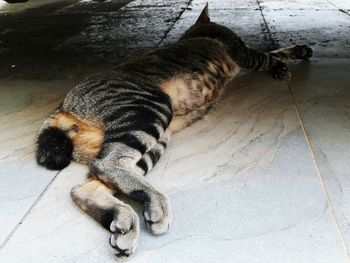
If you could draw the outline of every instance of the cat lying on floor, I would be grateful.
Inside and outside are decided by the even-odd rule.
[[[286,64],[291,59],[307,59],[312,56],[312,49],[306,45],[298,45],[265,53],[251,49],[233,32],[227,28],[210,21],[208,14],[208,6],[206,6],[195,24],[174,44],[157,49],[119,65],[116,70],[102,76],[92,76],[69,92],[61,105],[45,122],[38,135],[36,155],[38,163],[50,169],[64,169],[72,159],[90,166],[89,178],[81,185],[75,186],[71,191],[71,196],[76,204],[111,232],[110,245],[115,248],[119,257],[128,257],[135,251],[140,231],[138,216],[130,206],[119,200],[114,195],[118,191],[143,204],[145,222],[150,232],[155,235],[161,235],[168,231],[172,216],[169,199],[148,181],[145,176],[157,162],[165,149],[171,133],[179,131],[203,117],[218,100],[226,84],[239,73],[240,68],[270,72],[275,79],[287,80],[291,77]]]

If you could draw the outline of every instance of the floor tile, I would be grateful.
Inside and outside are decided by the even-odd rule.
[[[253,73],[242,77],[229,86],[220,104],[208,117],[174,136],[168,150],[149,177],[152,182],[169,195],[172,202],[174,220],[170,233],[159,237],[150,236],[142,223],[142,233],[136,255],[128,262],[232,262],[233,258],[238,262],[347,262],[338,235],[297,118],[286,86],[263,73]],[[69,189],[83,180],[87,168],[73,164],[60,173],[39,202],[6,245],[0,252],[0,261],[13,262],[116,262],[108,242],[108,233],[77,208],[69,198]]]
[[[332,1],[328,1],[337,8],[339,8],[340,11],[348,14],[349,16],[350,14],[350,3],[349,1],[335,0],[330,0]]]
[[[313,11],[317,9],[318,10],[335,10],[339,9],[337,8],[329,2],[331,1],[323,0],[311,0],[307,1],[299,0],[263,0],[259,1],[259,3],[264,10],[266,8],[271,9],[276,11],[281,10],[311,10]]]
[[[315,59],[309,63],[305,63],[301,66],[292,67],[295,72],[294,77],[290,85],[295,95],[302,119],[319,167],[321,175],[325,183],[341,231],[345,240],[349,255],[350,249],[350,156],[349,150],[350,146],[350,92],[348,83],[350,82],[350,59]]]
[[[350,16],[337,10],[324,10],[320,9],[312,10],[286,10],[277,10],[266,8],[263,9],[263,13],[273,38],[278,46],[285,47],[298,43],[305,43],[310,45],[314,50],[314,56],[318,57],[349,58],[350,56],[350,41],[349,37],[350,27]]]
[[[209,2],[209,14],[211,21],[226,26],[238,34],[250,47],[262,50],[272,50],[272,44],[265,26],[264,21],[258,8],[259,7],[255,1],[249,1],[245,4],[240,2],[232,8],[233,3],[229,1],[218,2],[218,1]],[[195,23],[206,3],[206,1],[193,1],[189,7],[191,10],[186,10],[174,26],[167,36],[167,37],[163,44],[171,43],[179,39],[187,29],[188,29]]]
[[[139,246],[135,255],[129,262],[207,262],[325,262],[348,262],[343,247],[343,238],[349,250],[350,223],[348,146],[349,130],[349,63],[348,59],[327,60],[317,58],[308,63],[292,64],[293,79],[290,85],[294,93],[332,205],[329,207],[287,88],[283,83],[274,81],[265,73],[253,73],[241,77],[230,85],[217,109],[203,120],[173,137],[168,150],[147,178],[170,196],[175,220],[169,234],[159,237],[150,236],[143,223]],[[59,174],[42,195],[56,173],[36,166],[33,156],[33,143],[36,131],[45,117],[56,107],[68,89],[74,85],[74,81],[90,71],[103,70],[136,51],[147,50],[161,42],[165,44],[177,39],[197,18],[207,1],[193,0],[188,7],[188,1],[176,0],[164,1],[136,0],[120,10],[108,11],[117,1],[79,3],[70,5],[53,14],[59,28],[63,28],[64,38],[56,33],[53,41],[52,30],[41,31],[46,18],[35,16],[17,18],[13,15],[1,20],[0,32],[4,41],[0,42],[0,53],[2,57],[1,76],[20,78],[34,77],[54,80],[32,81],[28,80],[8,81],[1,80],[0,115],[0,144],[1,182],[0,213],[0,245],[20,223],[0,252],[0,262],[116,262],[108,242],[109,234],[75,206],[69,196],[70,188],[84,180],[87,169],[81,165],[73,164]],[[288,1],[209,1],[210,15],[213,21],[223,24],[237,32],[251,47],[266,50],[274,46],[269,34],[278,45],[285,46],[295,42],[306,42],[313,46],[316,57],[349,57],[349,6],[344,2],[336,0]],[[12,38],[15,32],[30,36],[43,32],[49,36],[39,49],[49,51],[53,59],[48,58],[46,52],[34,53],[39,47],[28,42],[24,45]],[[8,51],[8,43],[18,48],[14,55],[4,56]],[[40,200],[21,223],[23,217],[40,196]],[[82,28],[66,26],[73,22],[84,23]],[[141,216],[140,206],[132,204]],[[55,80],[59,76],[74,80]],[[261,14],[260,7],[269,27],[269,31]],[[95,5],[95,13],[87,5]],[[339,235],[335,219],[340,229]]]
[[[234,1],[228,0],[223,0],[219,1],[213,0],[193,0],[191,3],[191,7],[201,9],[201,11],[208,2],[209,9],[209,13],[212,10],[218,9],[225,10],[229,10],[242,9],[240,10],[246,9],[246,10],[250,9],[254,9],[258,8],[258,4],[257,1],[253,0],[238,0]],[[230,17],[225,17],[228,18]]]
[[[0,186],[1,190],[0,195],[0,210],[5,212],[0,213],[0,244],[5,240],[8,235],[19,222],[57,172],[50,172],[38,167],[35,162],[33,155],[33,146],[35,135],[43,120],[48,114],[56,108],[66,92],[74,85],[71,82],[63,80],[57,80],[53,81],[0,81],[1,90],[0,105],[0,121],[1,125],[0,136],[0,162],[1,166],[0,175]]]
[[[135,1],[123,7],[128,0],[116,1],[99,1],[79,2],[72,0],[63,0],[56,3],[25,10],[25,12],[12,12],[4,14],[0,13],[0,53],[1,57],[0,72],[0,78],[27,79],[56,79],[66,77],[70,79],[83,79],[86,75],[111,69],[127,58],[135,56],[140,52],[154,48],[166,35],[181,13],[187,6],[189,0],[169,1],[160,1],[156,4],[140,0]]]

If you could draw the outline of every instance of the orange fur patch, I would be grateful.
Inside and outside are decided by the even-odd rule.
[[[50,125],[58,128],[66,132],[67,136],[72,140],[74,147],[73,157],[78,160],[91,160],[96,157],[100,150],[104,135],[103,127],[100,123],[89,121],[79,119],[68,112],[60,112],[55,114],[50,121]]]
[[[179,110],[186,101],[190,98],[191,92],[190,85],[189,81],[186,80],[184,76],[179,76],[171,79],[162,83],[160,86],[161,90],[167,94],[171,98],[173,109],[175,112]]]
[[[202,73],[196,72],[184,74],[180,74],[164,81],[165,82],[160,83],[160,89],[171,98],[173,110],[175,116],[184,115],[197,108],[207,103],[217,99],[218,95],[221,94],[222,89],[226,83],[234,77],[239,72],[239,67],[227,56],[220,60],[207,61],[208,62]]]

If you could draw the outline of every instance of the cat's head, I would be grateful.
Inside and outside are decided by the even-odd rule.
[[[202,11],[200,15],[196,21],[184,34],[181,38],[182,39],[186,39],[194,37],[201,31],[210,24],[215,24],[210,21],[209,12],[209,10],[208,3],[207,3]]]
[[[207,2],[206,4],[197,20],[195,24],[193,25],[204,24],[208,24],[212,21],[210,21],[209,12],[209,6]]]
[[[232,31],[225,27],[211,21],[209,15],[209,10],[208,3],[207,3],[197,20],[184,34],[181,38],[182,39],[187,39],[199,37],[206,37],[213,38],[219,40],[221,40],[227,36],[228,37],[232,35]]]

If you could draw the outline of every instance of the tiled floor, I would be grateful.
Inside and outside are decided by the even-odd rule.
[[[343,1],[326,0],[262,1],[237,1],[210,1],[212,19],[234,29],[253,47],[267,49],[278,45],[285,46],[295,42],[305,42],[313,46],[315,53],[310,62],[297,62],[290,66],[293,76],[289,83],[275,81],[263,73],[250,73],[239,77],[229,85],[219,106],[202,121],[175,135],[167,151],[158,165],[147,178],[169,195],[175,219],[168,235],[152,237],[143,224],[138,249],[129,262],[311,262],[350,262],[350,138],[350,35],[350,4]],[[86,168],[75,163],[58,174],[36,167],[33,158],[32,141],[42,120],[59,102],[67,90],[75,84],[79,78],[55,79],[56,73],[47,80],[32,79],[28,76],[33,70],[18,80],[16,71],[1,80],[0,131],[1,192],[0,197],[0,262],[116,262],[108,242],[109,234],[76,207],[69,198],[70,187],[84,180]],[[108,43],[115,43],[119,51],[111,58],[106,56],[106,61],[116,60],[128,51],[107,35],[117,31],[118,38],[128,39],[127,19],[130,12],[142,12],[143,23],[130,31],[131,36],[141,30],[144,34],[131,50],[147,48],[173,41],[195,20],[206,1],[195,0],[185,9],[187,1],[172,1],[168,6],[159,1],[140,1],[132,2],[112,15],[118,23],[105,23],[95,19],[101,14],[95,14],[88,27],[81,32],[93,39],[93,32],[103,31]],[[168,20],[162,27],[151,28],[147,21],[152,18],[152,12],[157,12],[157,21]],[[90,68],[82,66],[74,76],[83,76],[97,67],[95,63]],[[93,54],[99,54],[104,42],[93,42]],[[72,36],[62,46],[74,49],[76,37]],[[89,45],[88,40],[79,38],[84,44],[82,50]],[[171,5],[176,7],[174,13],[169,12]],[[104,57],[110,51],[102,51]],[[134,203],[136,209],[141,213],[140,208]]]
[[[62,80],[41,81],[33,80],[4,80],[0,82],[1,91],[0,104],[1,111],[0,116],[1,129],[0,132],[0,141],[1,145],[0,156],[1,169],[0,174],[1,178],[0,205],[0,243],[3,243],[7,237],[38,198],[47,186],[57,172],[48,171],[39,167],[35,163],[33,153],[33,144],[37,129],[41,126],[42,121],[60,102],[73,83],[68,81]]]
[[[303,66],[295,68],[296,74],[295,78],[291,81],[290,86],[298,108],[305,130],[308,139],[318,167],[318,172],[321,177],[327,196],[331,203],[337,226],[341,232],[348,251],[350,251],[350,167],[349,161],[350,157],[349,149],[350,145],[350,92],[349,88],[350,74],[350,59],[318,59],[313,65],[311,70]]]

